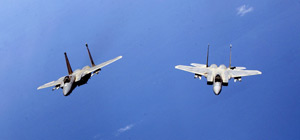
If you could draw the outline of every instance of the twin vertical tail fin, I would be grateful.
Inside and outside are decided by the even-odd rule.
[[[231,70],[231,52],[232,44],[230,44],[230,58],[229,67]]]
[[[86,42],[86,47],[88,52],[91,63],[92,66],[95,66],[94,62],[88,47],[88,44]]]
[[[73,73],[72,69],[67,56],[66,52],[64,53],[67,67],[68,71],[68,73],[69,75]]]
[[[69,75],[73,73],[70,63],[67,56],[67,54],[65,51],[64,56],[65,54],[66,66],[67,64],[68,73]],[[86,45],[88,52],[89,56],[92,66],[95,66],[94,62],[90,53],[88,46],[88,44],[86,44]]]
[[[236,69],[236,67],[232,67],[231,64],[231,52],[232,44],[230,44],[230,58],[229,67],[227,68],[234,70],[232,69]]]
[[[208,63],[209,53],[209,47],[210,45],[208,43],[207,56],[206,67],[208,67]]]
[[[231,54],[232,44],[230,44],[230,58],[229,67],[230,69],[234,69],[237,67],[231,67]],[[210,44],[208,44],[207,54],[206,67],[208,67],[208,62],[209,54],[209,50]]]

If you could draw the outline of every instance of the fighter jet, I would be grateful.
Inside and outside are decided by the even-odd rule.
[[[232,46],[230,43],[230,58],[229,67],[227,67],[223,64],[218,67],[216,64],[212,64],[208,66],[209,46],[208,44],[207,57],[207,59],[206,64],[203,64],[191,63],[192,66],[177,65],[175,68],[178,69],[185,71],[190,72],[195,74],[194,78],[202,80],[201,79],[202,75],[203,76],[207,79],[207,85],[213,85],[213,90],[215,94],[215,95],[219,95],[222,89],[222,86],[228,86],[228,81],[233,78],[234,82],[239,81],[241,82],[241,78],[244,76],[248,76],[261,74],[263,73],[257,70],[244,70],[247,68],[243,67],[232,67],[231,64],[231,50]]]
[[[104,66],[106,66],[122,58],[122,56],[119,56],[115,58],[105,62],[98,65],[95,65],[88,47],[88,44],[86,44],[86,46],[91,63],[91,68],[90,66],[86,66],[81,69],[78,69],[73,72],[69,61],[67,56],[66,52],[64,53],[67,67],[68,71],[68,75],[60,78],[58,80],[47,83],[37,88],[38,90],[41,89],[54,86],[54,87],[52,90],[52,91],[61,88],[63,89],[63,92],[64,96],[67,96],[71,94],[74,89],[78,86],[80,86],[86,84],[89,79],[95,74],[98,74]]]

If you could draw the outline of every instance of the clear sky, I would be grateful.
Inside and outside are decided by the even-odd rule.
[[[235,139],[239,140],[268,139],[300,139],[300,96],[299,92],[300,30],[300,0],[229,0],[225,1],[207,0],[94,0],[53,0],[49,1],[37,0],[0,0],[0,69],[1,75],[0,90],[0,139],[50,139],[88,139],[111,140],[125,139],[140,140],[164,140]],[[175,65],[188,65],[192,63],[205,63],[207,44],[211,44],[209,64],[229,64],[229,44],[233,43],[232,66],[245,66],[249,69],[262,71],[262,75],[246,77],[237,83],[230,81],[228,87],[224,87],[220,95],[215,97],[211,86],[206,85],[206,80],[194,80],[193,74],[175,69]],[[123,54],[122,59],[104,68],[99,75],[92,77],[87,85],[76,88],[70,96],[64,97],[61,90],[53,91],[49,88],[37,91],[37,87],[67,74],[63,52],[67,51],[73,71],[90,64],[85,45],[87,41],[96,65]]]

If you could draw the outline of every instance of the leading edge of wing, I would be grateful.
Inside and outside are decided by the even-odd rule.
[[[231,70],[230,73],[231,77],[238,77],[249,76],[262,74],[263,73],[257,70]]]
[[[181,70],[189,72],[196,74],[205,75],[208,73],[209,73],[210,70],[206,68],[200,67],[186,66],[182,65],[179,65],[175,66],[175,68]]]
[[[206,64],[201,64],[195,63],[191,63],[192,66],[205,68],[206,66]]]
[[[108,65],[122,58],[122,56],[119,56],[115,58],[102,63],[93,67],[92,67],[85,72],[86,73],[90,73],[95,71]]]
[[[62,84],[60,83],[64,81],[63,80],[65,76],[64,76],[60,78],[56,81],[52,81],[47,83],[43,85],[38,87],[37,90],[50,87],[58,85]]]
[[[114,62],[122,58],[124,56],[119,56],[115,58],[102,63],[96,66],[99,66],[101,68]]]

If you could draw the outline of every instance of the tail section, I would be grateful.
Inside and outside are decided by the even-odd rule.
[[[230,57],[229,68],[231,68],[231,52],[232,44],[230,44]]]
[[[88,45],[86,42],[86,47],[88,52],[91,63],[91,64],[94,68],[95,65],[92,57],[89,50]]]
[[[208,44],[207,56],[206,67],[208,67],[208,63],[209,53],[209,46],[211,45]]]
[[[72,69],[67,56],[66,52],[64,53],[67,67],[68,71],[68,73],[69,75],[73,73]]]
[[[237,69],[237,67],[233,66],[232,68],[231,63],[231,52],[232,44],[230,44],[230,58],[229,67],[227,68],[234,70],[232,69]],[[245,67],[239,67],[239,69],[245,69]]]

